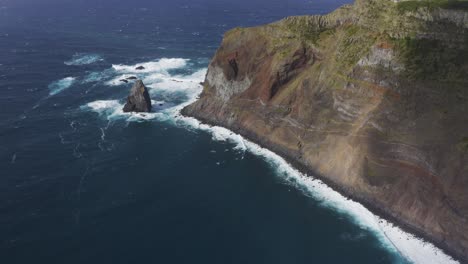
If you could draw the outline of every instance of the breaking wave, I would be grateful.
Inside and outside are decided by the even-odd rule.
[[[92,72],[85,76],[82,82],[83,83],[89,83],[102,81],[105,77],[105,75],[103,73],[99,72]]]
[[[173,69],[181,68],[187,65],[188,60],[180,58],[163,58],[156,61],[146,62],[134,65],[112,65],[113,69],[118,72],[131,73],[143,73],[161,71],[165,71]],[[142,67],[139,69],[137,68]]]
[[[100,55],[94,54],[85,54],[79,53],[81,54],[76,54],[69,60],[64,62],[65,65],[71,66],[75,66],[92,64],[99,61],[103,61],[102,57]]]
[[[137,77],[142,80],[147,86],[159,82],[163,80],[171,77],[169,71],[172,70],[181,69],[186,67],[189,60],[185,59],[177,58],[163,58],[157,61],[146,62],[134,65],[113,65],[112,68],[115,73],[113,78],[106,83],[107,85],[112,86],[116,86],[122,84],[121,80],[126,79],[132,77]]]
[[[230,142],[234,145],[234,149],[243,153],[247,151],[262,158],[274,168],[276,175],[286,183],[304,192],[305,195],[312,197],[323,206],[330,208],[345,215],[361,228],[375,234],[382,245],[395,254],[399,254],[413,263],[458,263],[435,246],[405,232],[391,223],[373,214],[362,205],[345,197],[332,189],[320,180],[302,173],[295,169],[280,156],[260,146],[225,128],[203,124],[196,119],[182,116],[179,111],[187,105],[195,101],[202,89],[200,84],[204,79],[207,69],[201,69],[190,74],[171,75],[167,70],[185,68],[188,60],[180,59],[164,59],[157,62],[140,64],[128,66],[124,65],[114,65],[113,68],[119,76],[110,81],[106,85],[118,85],[115,80],[138,72],[151,92],[165,99],[161,101],[154,101],[155,108],[153,113],[122,113],[123,103],[117,100],[102,100],[89,103],[82,107],[91,110],[108,119],[123,119],[130,121],[154,120],[167,122],[191,130],[205,131],[211,134],[213,140]],[[134,69],[140,65],[145,67],[144,73]],[[343,239],[348,239],[345,235]]]
[[[284,180],[288,184],[302,191],[307,195],[312,197],[323,206],[327,207],[346,215],[356,224],[362,229],[371,231],[387,249],[401,255],[405,258],[414,263],[459,263],[430,243],[426,242],[419,238],[402,230],[388,221],[373,214],[362,205],[345,197],[331,188],[321,181],[313,177],[304,174],[295,169],[281,157],[273,152],[258,145],[225,128],[203,124],[199,121],[193,118],[180,116],[175,117],[180,120],[184,125],[192,129],[202,130],[211,134],[213,140],[220,141],[227,141],[233,143],[236,149],[243,150],[262,157],[275,169],[277,176]]]
[[[87,104],[81,107],[83,109],[89,109],[95,112],[104,117],[108,120],[121,119],[125,119],[128,121],[141,121],[154,119],[159,118],[161,121],[165,115],[161,113],[156,112],[146,113],[127,113],[123,112],[124,104],[117,100],[98,100]],[[152,101],[153,104],[159,104],[155,101]]]
[[[57,94],[67,89],[72,86],[76,79],[75,77],[66,77],[66,78],[56,81],[50,84],[49,83],[48,89],[49,87],[49,95],[52,96]]]
[[[100,81],[106,78],[111,80],[104,80],[104,84],[110,86],[116,86],[126,84],[120,80],[127,80],[131,82],[128,78],[135,77],[143,80],[153,98],[157,98],[158,100],[153,101],[153,113],[125,113],[122,111],[123,105],[123,101],[115,100],[99,100],[86,104],[81,108],[91,110],[110,120],[115,119],[125,119],[129,121],[138,121],[156,119],[160,121],[174,120],[175,117],[180,109],[189,102],[193,101],[199,93],[201,88],[200,82],[202,82],[206,73],[206,69],[201,69],[183,74],[171,74],[169,70],[180,70],[186,68],[187,64],[190,60],[177,58],[171,59],[166,58],[151,62],[147,62],[134,65],[113,65],[112,70],[99,73],[95,72],[89,74],[84,80]],[[141,65],[146,69],[140,70],[135,69]]]

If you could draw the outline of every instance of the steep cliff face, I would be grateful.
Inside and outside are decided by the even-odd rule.
[[[227,127],[281,154],[300,168],[305,169],[379,213],[390,217],[447,250],[461,259],[468,260],[468,14],[466,4],[447,5],[444,1],[417,2],[413,1],[397,2],[389,0],[358,0],[352,5],[345,6],[328,15],[318,16],[291,17],[269,25],[252,28],[237,28],[228,32],[210,64],[200,99],[183,110],[184,114],[196,117],[206,122]]]

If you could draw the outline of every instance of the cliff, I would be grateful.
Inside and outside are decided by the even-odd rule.
[[[208,123],[227,127],[277,152],[301,169],[319,177],[345,194],[365,204],[372,210],[423,236],[461,260],[468,261],[468,6],[466,2],[436,0],[424,1],[358,0],[352,5],[344,6],[328,15],[293,17],[268,25],[251,28],[236,28],[226,33],[222,43],[210,64],[200,99],[183,110],[183,114],[196,117]]]

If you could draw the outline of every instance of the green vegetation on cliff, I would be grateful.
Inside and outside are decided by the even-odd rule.
[[[400,39],[392,39],[399,53],[401,59],[405,66],[404,74],[411,79],[423,79],[436,80],[450,82],[466,82],[466,74],[468,71],[468,49],[465,47],[449,47],[440,40],[434,39],[405,37]]]
[[[398,8],[400,12],[413,12],[421,8],[427,8],[431,10],[436,8],[453,9],[457,9],[468,10],[468,1],[464,0],[412,0],[408,1],[398,2]]]

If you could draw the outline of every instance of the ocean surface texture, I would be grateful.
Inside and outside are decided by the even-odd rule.
[[[373,215],[359,204],[348,200],[313,178],[300,174],[276,155],[222,128],[211,127],[179,115],[180,108],[195,100],[200,92],[208,64],[226,30],[239,26],[251,26],[269,23],[290,15],[323,14],[350,0],[254,0],[250,1],[202,0],[143,1],[87,0],[0,0],[0,213],[0,263],[249,263],[423,263],[429,259],[435,263],[450,261],[444,254]],[[132,84],[119,81],[134,76],[141,79],[148,86],[155,110],[148,114],[128,114],[121,111]]]

